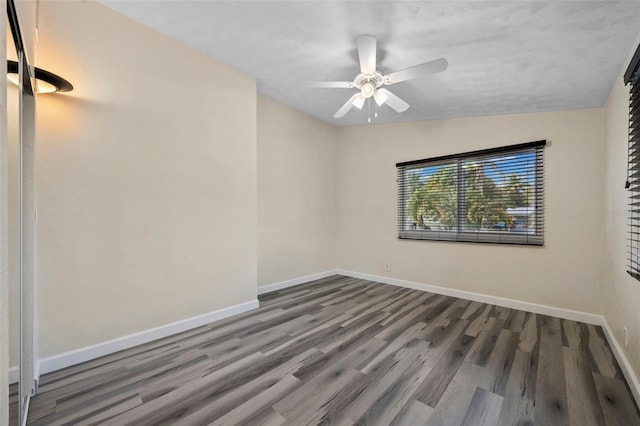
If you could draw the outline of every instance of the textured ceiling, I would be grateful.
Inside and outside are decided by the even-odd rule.
[[[548,1],[441,1],[431,2],[409,1],[131,1],[101,0],[107,6],[255,77],[261,94],[335,125],[366,124],[368,115],[377,123],[599,107],[603,105],[640,28],[640,1]],[[373,34],[378,40],[378,69],[385,73],[442,57],[450,61],[446,72],[387,87],[412,106],[401,115],[384,105],[378,109],[378,117],[374,119],[375,103],[360,110],[354,109],[341,119],[332,118],[333,113],[354,93],[356,89],[309,89],[304,83],[313,80],[352,80],[359,70],[354,39],[363,34]]]

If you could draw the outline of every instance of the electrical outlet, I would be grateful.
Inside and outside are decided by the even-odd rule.
[[[624,337],[624,341],[625,347],[628,347],[628,342],[629,344],[628,337],[628,330],[626,326],[623,327]]]
[[[390,272],[391,270],[390,266],[391,265],[387,264],[385,266],[385,271]]]

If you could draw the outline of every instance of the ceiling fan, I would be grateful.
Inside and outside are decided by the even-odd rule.
[[[382,86],[386,86],[446,70],[448,63],[446,59],[442,58],[413,66],[384,75],[376,69],[376,59],[377,41],[375,37],[368,35],[362,35],[356,40],[360,66],[360,73],[356,75],[352,82],[333,81],[319,82],[312,82],[310,86],[316,88],[354,88],[359,90],[333,115],[334,119],[343,117],[354,107],[361,109],[367,99],[373,97],[378,106],[386,104],[399,113],[404,112],[409,108],[409,104]]]

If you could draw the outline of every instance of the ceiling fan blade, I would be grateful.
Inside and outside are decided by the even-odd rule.
[[[376,53],[377,43],[375,37],[368,35],[364,35],[357,38],[357,46],[361,72],[364,74],[374,74],[376,70]]]
[[[422,77],[426,75],[437,73],[446,70],[448,66],[448,61],[443,58],[410,67],[396,72],[390,73],[382,78],[384,83],[388,85],[408,80]]]
[[[354,101],[358,100],[358,96],[363,96],[359,93],[356,93],[332,116],[335,118],[341,118],[345,116],[354,106]]]
[[[365,98],[361,93],[357,93],[355,96],[355,97],[352,102],[355,107],[361,110],[365,102]]]
[[[393,93],[386,89],[382,88],[377,90],[387,97],[386,98],[385,103],[394,110],[399,113],[406,111],[409,107],[409,104],[404,101]]]
[[[380,106],[384,104],[388,98],[387,94],[382,91],[386,89],[377,89],[373,96],[375,101],[378,106]]]
[[[307,87],[312,88],[351,88],[355,87],[352,82],[330,81],[313,81],[307,83]]]

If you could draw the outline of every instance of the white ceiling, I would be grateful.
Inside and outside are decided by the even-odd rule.
[[[402,115],[383,105],[375,122],[379,123],[598,107],[603,105],[640,29],[640,1],[428,1],[222,1],[100,0],[107,6],[255,77],[259,93],[335,125],[366,124],[369,115],[367,105],[361,110],[354,109],[341,119],[332,118],[333,113],[354,93],[356,89],[308,89],[304,83],[313,80],[351,80],[359,72],[355,40],[359,35],[370,34],[378,38],[378,69],[385,73],[441,57],[450,61],[446,72],[388,87],[412,106]]]

